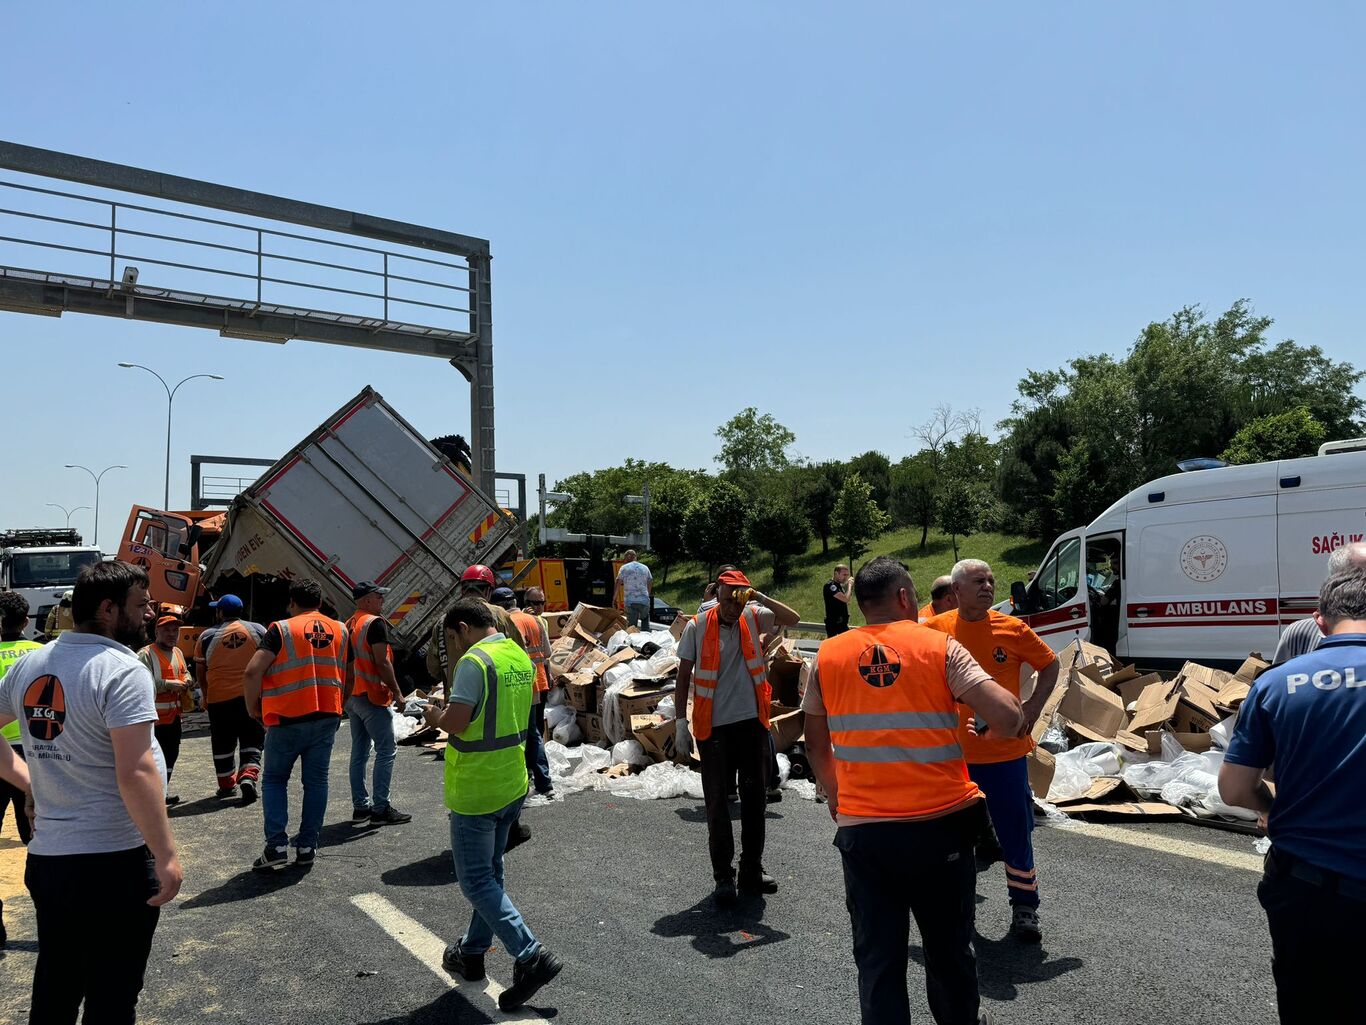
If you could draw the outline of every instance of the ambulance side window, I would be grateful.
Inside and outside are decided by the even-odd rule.
[[[1080,570],[1081,539],[1073,537],[1066,540],[1054,550],[1043,565],[1031,586],[1038,589],[1038,602],[1037,611],[1044,612],[1057,608],[1076,595]]]

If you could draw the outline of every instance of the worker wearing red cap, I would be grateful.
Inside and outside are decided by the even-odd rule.
[[[676,649],[680,660],[675,694],[677,752],[686,758],[697,739],[709,831],[709,846],[718,906],[732,906],[738,898],[727,782],[739,775],[741,824],[738,888],[741,892],[773,894],[777,882],[763,871],[770,689],[766,680],[765,641],[781,627],[795,626],[800,616],[791,608],[756,591],[743,572],[735,568],[719,575],[715,604],[687,624]]]
[[[151,673],[155,684],[155,705],[157,716],[154,734],[165,760],[168,788],[172,772],[178,758],[182,735],[181,698],[193,686],[186,661],[177,644],[181,619],[174,615],[162,615],[156,620],[154,642],[142,648],[137,655]],[[169,789],[166,804],[172,805],[179,802],[179,797],[169,795]]]

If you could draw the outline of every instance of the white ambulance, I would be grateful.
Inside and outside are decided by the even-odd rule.
[[[1329,555],[1337,546],[1366,539],[1366,440],[1326,443],[1317,456],[1273,462],[1192,470],[1155,480],[1122,498],[1086,527],[1060,535],[1030,582],[1012,584],[1012,600],[1003,606],[1024,620],[1056,650],[1079,637],[1109,648],[1124,662],[1150,669],[1176,668],[1188,659],[1219,668],[1235,668],[1250,651],[1271,657],[1283,627],[1314,612]]]

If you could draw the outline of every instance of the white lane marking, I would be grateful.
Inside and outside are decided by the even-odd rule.
[[[449,974],[442,965],[446,942],[379,894],[368,893],[353,896],[350,901],[373,920],[391,937],[428,968],[447,985],[456,988],[461,984],[459,979]],[[483,992],[493,1006],[486,1012],[505,1025],[548,1025],[545,1019],[537,1015],[505,1016],[497,1007],[497,997],[506,988],[487,976]]]
[[[1101,824],[1073,821],[1063,832],[1088,836],[1203,861],[1260,874],[1263,870],[1263,857],[1257,854],[1237,852],[1151,833],[1141,832]]]

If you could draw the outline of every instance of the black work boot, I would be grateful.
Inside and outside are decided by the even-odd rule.
[[[483,954],[464,954],[458,943],[447,946],[443,955],[442,964],[447,971],[467,981],[478,981],[485,978],[485,958]]]
[[[738,883],[740,892],[747,894],[772,894],[777,892],[778,888],[777,881],[760,867],[757,871],[741,871]]]
[[[543,986],[555,978],[563,968],[563,963],[543,946],[531,956],[514,964],[513,984],[500,994],[498,1000],[500,1010],[507,1012],[521,1007]]]

